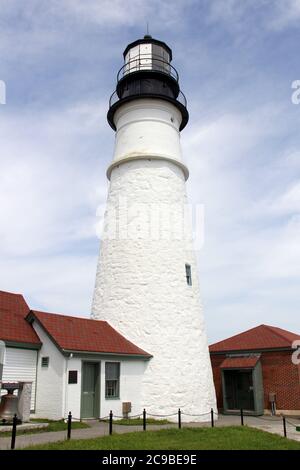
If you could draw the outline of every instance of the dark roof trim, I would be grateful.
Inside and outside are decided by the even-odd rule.
[[[5,346],[8,347],[21,349],[25,349],[38,350],[42,347],[42,343],[28,343],[8,340],[2,340],[5,342]]]
[[[295,350],[291,347],[281,347],[277,348],[266,348],[254,349],[248,350],[250,349],[231,350],[213,351],[209,351],[210,355],[216,355],[233,354],[248,353],[246,354],[257,353],[270,352],[274,352],[279,351],[277,352],[284,351],[293,351]]]
[[[171,49],[165,42],[154,39],[154,38],[147,37],[145,38],[139,39],[129,44],[128,44],[123,53],[124,60],[126,55],[129,50],[130,49],[140,44],[147,44],[151,43],[157,45],[158,45],[166,49],[170,56],[170,62],[172,59],[172,51]]]
[[[66,355],[68,355],[72,353],[75,357],[86,356],[96,357],[103,356],[110,356],[133,359],[149,360],[154,356],[150,355],[140,355],[136,354],[116,353],[109,352],[85,351],[71,350],[63,349],[62,352]]]

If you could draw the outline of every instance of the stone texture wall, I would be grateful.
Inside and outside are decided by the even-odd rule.
[[[208,412],[216,406],[215,395],[199,290],[196,261],[192,243],[191,232],[187,224],[183,224],[186,197],[184,172],[176,165],[168,161],[150,159],[130,161],[115,167],[112,171],[104,226],[105,232],[101,245],[92,310],[92,318],[106,320],[129,339],[154,356],[146,367],[142,384],[142,407],[155,414],[173,413],[180,407],[188,413],[197,415]],[[192,266],[192,286],[187,285],[185,267],[186,262]],[[193,419],[199,420],[210,419],[206,416]],[[181,233],[185,225],[186,235]],[[183,417],[188,421],[193,418]]]
[[[30,418],[31,392],[32,394],[32,382],[19,382],[18,399],[19,399],[18,404],[18,410],[19,416],[22,422],[29,422]]]

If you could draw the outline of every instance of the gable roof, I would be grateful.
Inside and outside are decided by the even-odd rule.
[[[29,313],[29,308],[23,296],[19,294],[10,293],[8,292],[0,291],[0,339],[8,343],[10,342],[26,344],[27,345],[40,346],[41,343],[34,329],[25,321],[25,317]]]
[[[74,317],[32,310],[27,317],[28,321],[37,320],[57,346],[64,351],[99,353],[105,353],[125,355],[141,356],[148,359],[152,356],[132,343],[119,333],[105,321]]]
[[[263,324],[219,342],[213,344],[209,347],[210,353],[220,352],[239,351],[248,350],[246,351],[257,350],[262,350],[286,348],[292,348],[293,341],[300,340],[300,335],[275,327]]]
[[[221,364],[220,368],[223,369],[239,369],[246,368],[246,369],[255,367],[260,358],[260,356],[253,356],[249,357],[230,357],[225,359]]]

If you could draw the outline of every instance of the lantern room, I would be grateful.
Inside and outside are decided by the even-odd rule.
[[[124,52],[124,59],[125,63],[124,70],[124,75],[130,73],[143,70],[152,70],[170,74],[171,70],[170,64],[172,57],[172,50],[163,42],[153,39],[150,35],[146,35],[143,39],[133,42],[127,46]]]
[[[107,118],[111,127],[116,130],[114,119],[115,112],[124,104],[133,100],[146,98],[149,99],[162,99],[173,103],[179,110],[182,116],[180,131],[184,128],[188,121],[188,115],[186,98],[180,89],[178,71],[171,65],[172,57],[172,51],[166,43],[153,38],[149,35],[130,43],[123,52],[124,62],[117,75],[117,82],[116,89],[110,98]]]

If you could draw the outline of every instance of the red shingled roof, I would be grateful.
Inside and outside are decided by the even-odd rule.
[[[222,363],[220,367],[223,369],[230,368],[239,368],[237,369],[246,368],[254,368],[257,363],[258,362],[260,357],[258,356],[253,356],[251,357],[234,357],[226,358]]]
[[[219,352],[223,352],[248,350],[261,350],[281,348],[291,348],[294,340],[300,340],[300,335],[284,330],[280,328],[267,325],[261,325],[224,340],[213,344],[209,347],[210,353]]]
[[[27,343],[36,345],[40,345],[41,343],[34,329],[25,321],[25,317],[29,313],[29,308],[25,300],[22,295],[1,291],[0,292],[0,339],[4,341],[9,341],[23,343]]]
[[[145,356],[146,357],[151,357],[151,355],[133,344],[120,334],[105,321],[87,319],[37,311],[30,311],[29,318],[37,319],[38,321],[57,345],[63,350],[89,352],[95,352]]]

